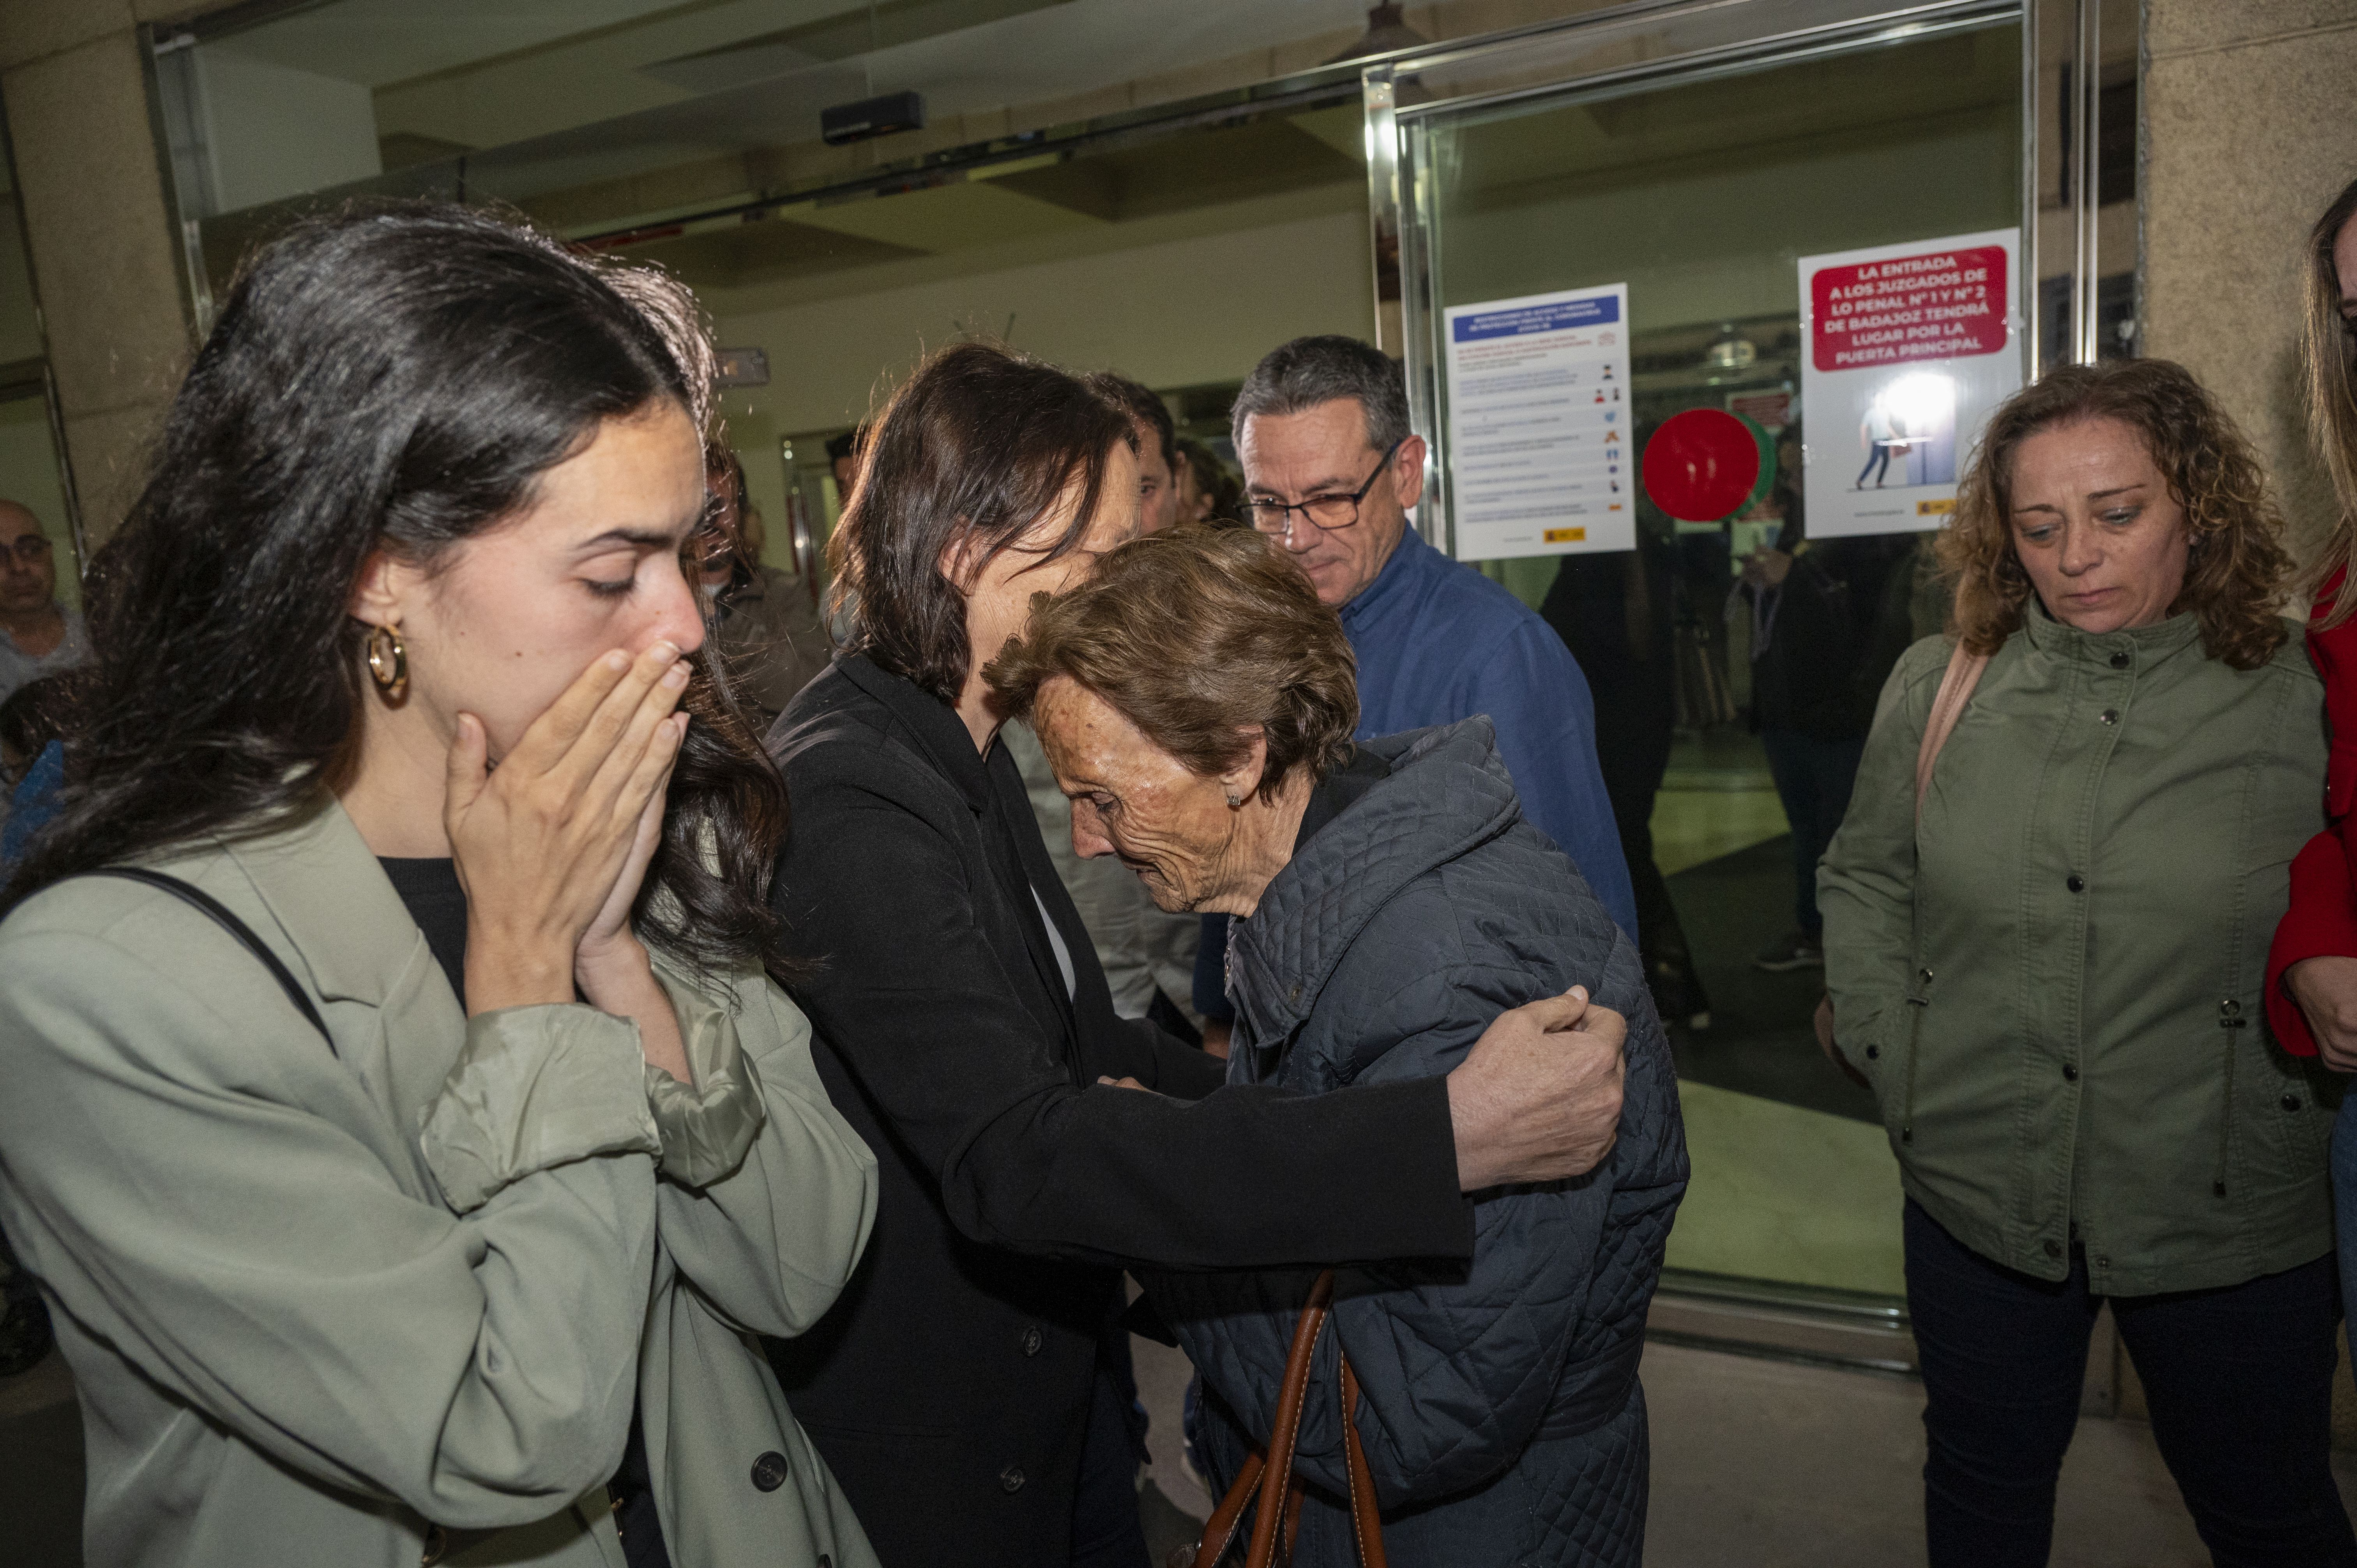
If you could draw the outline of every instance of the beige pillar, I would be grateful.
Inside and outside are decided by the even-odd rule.
[[[2357,175],[2357,113],[2351,109],[2351,86],[2357,81],[2357,0],[2147,0],[2145,89],[2144,304],[2147,352],[2185,362],[2219,395],[2256,444],[2274,474],[2302,558],[2333,526],[2332,497],[2309,445],[2297,387],[2299,266],[2305,233],[2335,192]]]
[[[94,544],[113,532],[136,489],[144,454],[190,349],[190,328],[151,119],[137,26],[188,14],[188,0],[9,0],[0,7],[0,100],[5,102],[34,275],[66,436],[68,457],[90,542]]]

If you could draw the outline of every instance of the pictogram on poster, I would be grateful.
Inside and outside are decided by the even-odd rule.
[[[1635,540],[1627,286],[1618,284],[1449,307],[1444,312],[1448,414],[1448,490],[1456,557],[1467,561],[1632,549]]]
[[[2022,383],[2018,285],[2018,230],[2009,229],[1801,258],[1797,267],[1804,342],[1801,404],[1805,413],[1804,523],[1812,538],[1937,529],[1953,514],[1958,473],[1989,413]]]

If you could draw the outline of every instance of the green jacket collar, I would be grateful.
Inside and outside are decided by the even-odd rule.
[[[293,824],[254,837],[222,840],[221,847],[251,882],[300,956],[321,999],[350,1000],[382,1008],[421,938],[388,878],[339,801],[332,797]]]
[[[2201,628],[2197,616],[2190,612],[2179,613],[2151,626],[2101,634],[2084,632],[2054,618],[2033,592],[2024,608],[2022,629],[2031,647],[2048,657],[2069,661],[2104,662],[2123,650],[2134,656],[2137,668],[2147,667],[2198,641]]]

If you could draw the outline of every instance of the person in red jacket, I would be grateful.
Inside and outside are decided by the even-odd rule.
[[[2304,271],[2306,378],[2311,425],[2334,487],[2341,515],[2315,570],[2309,650],[2325,682],[2331,735],[2327,779],[2328,828],[2306,844],[2291,864],[2290,901],[2269,953],[2266,993],[2269,1021],[2277,1040],[2293,1055],[2321,1056],[2327,1066],[2342,1072],[2357,1071],[2357,814],[2351,810],[2357,794],[2357,573],[2352,549],[2357,547],[2357,181],[2351,182],[2327,209],[2311,233]],[[2346,1097],[2332,1137],[2331,1158],[2344,1300],[2357,1301],[2357,1096]]]
[[[2330,206],[2310,234],[2305,275],[2305,354],[2310,421],[2341,508],[2340,523],[2317,564],[2308,647],[2327,685],[2327,708],[2333,730],[2327,780],[2329,827],[2304,847],[2291,867],[2291,902],[2270,950],[2267,995],[2270,1023],[2278,1040],[2294,1055],[2316,1056],[2341,1071],[2357,1070],[2357,818],[2350,811],[2357,790],[2357,576],[2351,573],[2352,544],[2357,544],[2357,182],[2351,183]]]

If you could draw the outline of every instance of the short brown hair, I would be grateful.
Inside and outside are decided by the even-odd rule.
[[[1040,686],[1056,676],[1069,677],[1110,704],[1156,745],[1198,776],[1214,776],[1243,761],[1255,729],[1266,742],[1266,759],[1258,794],[1271,800],[1297,768],[1318,776],[1348,757],[1359,712],[1354,658],[1335,610],[1320,602],[1306,577],[1256,532],[1184,522],[1107,553],[1088,583],[1056,598],[1036,595],[1024,636],[1010,640],[983,673],[1011,716],[1028,716]]]
[[[1951,629],[1970,653],[1993,654],[2019,625],[2033,588],[2018,555],[2010,524],[2012,462],[2022,440],[2054,426],[2098,417],[2120,420],[2140,433],[2174,499],[2183,508],[2194,548],[2178,608],[2196,615],[2206,654],[2242,671],[2265,665],[2286,638],[2286,628],[2275,607],[2291,564],[2281,543],[2282,523],[2258,458],[2238,428],[2191,373],[2172,360],[2139,360],[2059,367],[2005,403],[1993,415],[1960,488],[1955,519],[1938,540],[1939,559],[1956,583]]]
[[[1068,372],[997,345],[967,341],[933,353],[892,396],[861,443],[861,478],[827,547],[836,604],[854,612],[850,651],[865,652],[877,665],[952,703],[965,682],[971,656],[963,595],[940,574],[943,551],[961,537],[980,545],[977,564],[1016,545],[1077,483],[1081,502],[1071,529],[1040,556],[1043,564],[1070,553],[1084,534],[1103,489],[1112,448],[1136,441],[1126,416]]]

